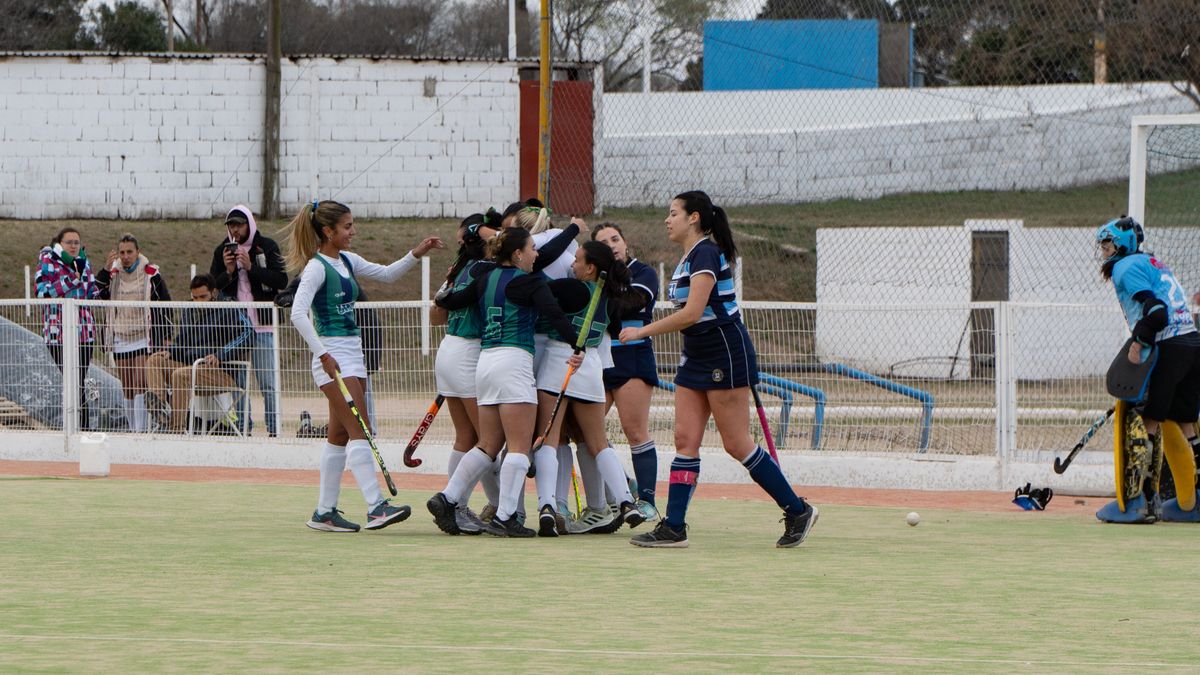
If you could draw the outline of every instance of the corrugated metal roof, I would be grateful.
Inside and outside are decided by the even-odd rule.
[[[43,50],[39,51],[0,51],[0,58],[69,58],[102,57],[111,58],[138,57],[159,59],[198,60],[231,59],[252,59],[265,58],[265,54],[250,52],[139,52],[60,50]],[[295,60],[326,58],[335,60],[358,59],[377,61],[405,61],[420,62],[425,61],[536,64],[539,60],[535,57],[519,57],[512,60],[506,59],[475,57],[425,55],[397,55],[300,53],[283,55],[284,59]],[[555,61],[555,67],[595,67],[597,62]]]

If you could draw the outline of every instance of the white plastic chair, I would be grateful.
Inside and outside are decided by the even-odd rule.
[[[214,393],[208,389],[202,395],[198,395],[196,384],[198,368],[205,360],[201,358],[193,362],[191,372],[191,394],[188,413],[187,435],[210,435],[213,430],[221,426],[218,422],[223,422],[238,436],[245,437],[247,433],[250,399],[247,389],[249,383],[250,361],[230,361],[222,362],[222,366],[242,370],[242,386],[237,386],[238,377],[230,375],[235,385],[230,389]],[[236,394],[241,394],[242,409],[239,413],[234,407]],[[203,423],[200,429],[195,429],[195,421],[198,417]]]

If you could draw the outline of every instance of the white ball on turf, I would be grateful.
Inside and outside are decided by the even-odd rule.
[[[908,525],[913,526],[919,525],[920,519],[920,515],[916,512],[909,512],[906,517],[906,521]]]

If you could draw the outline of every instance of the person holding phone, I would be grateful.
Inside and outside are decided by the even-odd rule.
[[[35,277],[37,297],[82,300],[91,300],[99,297],[99,289],[78,229],[66,226],[56,234],[49,245],[41,248]],[[91,308],[82,304],[78,309],[78,417],[80,429],[90,429],[90,418],[84,384],[90,364],[96,333],[96,324]],[[62,371],[64,360],[64,347],[71,343],[63,333],[63,305],[50,303],[43,308],[43,334],[49,351],[57,367]]]
[[[278,293],[288,287],[288,278],[283,257],[276,242],[259,231],[251,210],[243,205],[237,205],[230,210],[225,218],[226,238],[214,251],[209,272],[219,292],[242,302],[272,302]],[[247,313],[254,330],[254,338],[249,348],[250,358],[258,386],[263,398],[267,429],[270,437],[278,434],[278,413],[275,403],[276,383],[273,356],[275,341],[275,330],[270,309],[262,308]]]

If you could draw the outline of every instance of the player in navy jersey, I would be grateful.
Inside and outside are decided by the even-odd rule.
[[[1120,218],[1099,227],[1095,238],[1103,259],[1101,271],[1103,277],[1111,282],[1133,337],[1126,358],[1133,364],[1139,364],[1145,347],[1157,347],[1158,359],[1152,370],[1146,394],[1138,409],[1153,451],[1126,459],[1127,471],[1137,472],[1141,485],[1128,485],[1119,477],[1117,489],[1124,490],[1125,511],[1114,501],[1099,510],[1096,517],[1107,522],[1138,523],[1153,522],[1157,519],[1200,522],[1200,504],[1183,512],[1176,497],[1161,505],[1161,514],[1156,503],[1164,440],[1171,446],[1171,435],[1161,433],[1164,420],[1175,423],[1190,446],[1193,464],[1187,465],[1187,448],[1168,447],[1166,454],[1179,486],[1181,475],[1194,490],[1194,483],[1185,472],[1193,472],[1200,461],[1200,445],[1195,424],[1200,406],[1200,338],[1187,303],[1187,294],[1174,275],[1162,261],[1139,249],[1142,241],[1142,226],[1131,218]]]
[[[576,336],[572,323],[567,319],[540,273],[531,273],[537,256],[530,233],[519,228],[509,228],[490,241],[495,267],[458,292],[440,291],[435,300],[439,306],[452,311],[477,305],[482,318],[481,349],[476,374],[480,445],[462,458],[447,488],[430,499],[426,505],[441,530],[456,534],[455,509],[484,471],[489,470],[501,447],[508,446],[500,473],[500,497],[497,512],[485,531],[496,536],[533,537],[534,531],[524,527],[516,518],[517,504],[530,463],[537,400],[533,373],[534,327],[540,313],[546,315],[559,333],[573,343]],[[572,355],[568,361],[577,367],[584,361],[582,355]]]
[[[671,278],[669,296],[678,311],[646,326],[622,328],[619,339],[625,344],[656,335],[679,331],[683,336],[683,352],[675,382],[675,442],[677,454],[671,466],[666,516],[652,532],[632,537],[632,544],[647,547],[686,547],[688,543],[686,513],[700,471],[700,445],[708,419],[714,419],[726,453],[744,464],[751,476],[784,510],[784,535],[775,543],[779,547],[795,547],[803,541],[818,518],[818,509],[795,494],[780,469],[763,449],[755,444],[749,433],[749,389],[758,379],[756,355],[735,297],[731,266],[736,260],[737,252],[725,212],[702,191],[681,192],[671,201],[665,222],[669,239],[681,247],[683,255]]]
[[[652,339],[648,337],[625,344],[617,344],[612,347],[613,366],[605,370],[604,377],[608,409],[616,405],[623,432],[630,446],[632,461],[640,499],[653,507],[657,474],[657,453],[654,441],[649,434],[649,410],[653,388],[658,385],[657,368]],[[652,323],[654,306],[658,296],[659,280],[653,268],[630,255],[629,246],[619,225],[615,223],[602,223],[595,226],[591,233],[592,240],[608,245],[616,259],[626,264],[629,271],[631,287],[641,295],[641,306],[636,315],[610,322],[609,332],[616,339],[623,328],[640,328]],[[657,512],[646,512],[647,520],[657,520]]]

